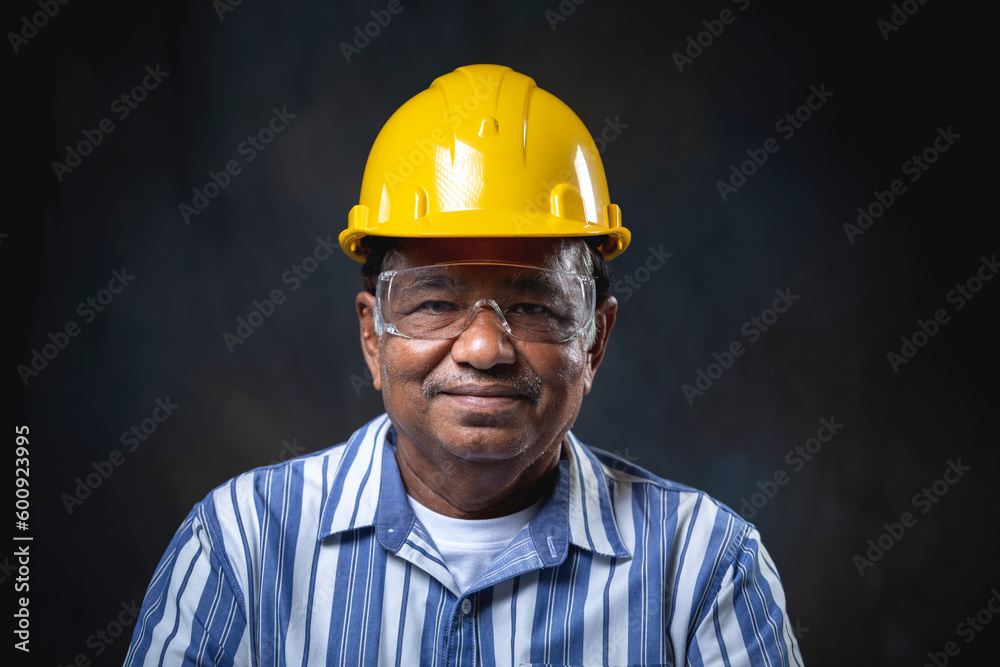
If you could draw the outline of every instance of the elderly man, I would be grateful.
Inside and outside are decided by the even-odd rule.
[[[363,290],[356,299],[362,349],[387,410],[336,447],[244,474],[213,491],[189,514],[154,574],[131,644],[127,664],[461,665],[802,665],[777,573],[754,527],[709,497],[582,444],[570,430],[604,356],[617,311],[605,262],[625,250],[631,237],[609,195],[595,143],[572,111],[528,78],[504,67],[479,65],[444,75],[391,116],[372,148],[357,204],[339,241],[347,254],[362,263]]]

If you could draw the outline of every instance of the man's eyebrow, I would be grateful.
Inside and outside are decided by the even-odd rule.
[[[417,278],[397,287],[404,293],[425,289],[449,288],[455,286],[455,281],[454,277],[444,274],[430,275]]]
[[[561,281],[556,278],[555,275],[547,271],[531,271],[517,270],[506,283],[516,288],[523,289],[540,288],[556,288],[561,286]]]
[[[555,275],[547,271],[535,271],[518,269],[497,285],[502,289],[527,290],[545,289],[550,290],[558,290],[566,285]],[[461,289],[466,283],[455,276],[443,273],[420,276],[412,279],[403,284],[398,284],[393,288],[403,295],[427,289]]]

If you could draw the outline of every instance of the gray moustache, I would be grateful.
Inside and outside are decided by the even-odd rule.
[[[422,391],[425,398],[430,399],[447,388],[469,383],[480,384],[488,384],[501,383],[513,388],[533,402],[538,402],[541,394],[541,380],[539,376],[533,376],[500,366],[497,370],[481,371],[471,375],[453,376],[442,378],[429,378],[423,383]]]

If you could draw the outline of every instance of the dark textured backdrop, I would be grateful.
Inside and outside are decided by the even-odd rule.
[[[342,48],[387,2],[97,3],[64,4],[35,34],[21,20],[40,10],[35,2],[17,2],[5,12],[4,31],[32,35],[26,42],[8,35],[7,141],[29,150],[11,155],[0,251],[4,281],[11,421],[31,428],[31,519],[31,554],[32,664],[68,664],[80,654],[100,665],[121,663],[132,629],[106,643],[99,635],[133,599],[140,602],[159,557],[190,506],[230,476],[288,455],[335,445],[382,409],[380,397],[366,380],[352,305],[358,265],[336,253],[294,290],[282,275],[342,228],[358,194],[367,151],[385,118],[439,75],[477,61],[510,65],[568,103],[595,134],[611,138],[602,151],[612,194],[633,234],[633,246],[613,263],[621,307],[610,350],[574,431],[586,442],[630,457],[662,476],[693,485],[752,516],[779,567],[808,665],[920,665],[955,641],[954,665],[988,664],[1000,645],[1000,621],[973,633],[958,624],[984,607],[1000,583],[996,533],[997,310],[1000,280],[989,281],[961,308],[947,295],[996,253],[995,146],[994,60],[985,54],[994,19],[985,9],[913,0],[899,4],[898,31],[878,26],[895,11],[889,2],[777,4],[753,0],[628,5],[606,1],[485,2],[466,7],[402,0],[402,10],[347,62]],[[222,337],[276,288],[288,299],[231,353]],[[724,202],[716,184],[770,137],[781,147]],[[178,210],[232,159],[243,169],[188,225]],[[897,178],[907,189],[853,244],[844,228]],[[687,399],[682,389],[737,339],[747,348],[702,395]],[[888,359],[939,308],[950,318],[908,362],[894,369]],[[71,322],[80,329],[26,385],[15,371]],[[728,8],[736,18],[679,72],[674,54]],[[917,521],[860,575],[855,560],[908,510]],[[753,343],[740,328],[771,305],[779,288],[799,298]],[[960,135],[914,183],[902,164],[932,144],[940,129]],[[268,123],[275,109],[295,116],[250,163],[239,144]],[[158,399],[179,406],[146,440],[122,447],[121,434],[152,415]],[[833,93],[791,136],[775,122],[807,101],[812,85]],[[52,167],[104,119],[115,127],[69,172]],[[970,469],[934,503],[912,498],[959,460]],[[785,457],[816,434],[822,418],[844,425],[809,461]],[[113,101],[142,82],[148,67],[168,73],[133,110]],[[85,305],[122,269],[135,278],[99,312]],[[97,489],[75,489],[117,449],[123,454]],[[7,546],[0,585],[9,593],[15,581]],[[649,274],[650,248],[673,255]]]

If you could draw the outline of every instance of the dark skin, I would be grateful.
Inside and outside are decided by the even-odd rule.
[[[596,308],[597,337],[588,350],[582,337],[563,343],[525,342],[509,336],[491,308],[480,309],[466,331],[450,340],[415,340],[384,333],[379,339],[374,330],[375,297],[364,290],[356,296],[362,347],[376,389],[382,390],[385,408],[398,433],[396,456],[405,489],[417,501],[440,514],[463,519],[481,519],[508,515],[529,506],[549,492],[564,438],[578,415],[583,397],[590,391],[616,317],[617,299],[608,295]],[[539,238],[442,239],[403,239],[397,246],[404,258],[392,266],[397,269],[468,259],[504,261],[580,273],[583,249],[575,240]]]

